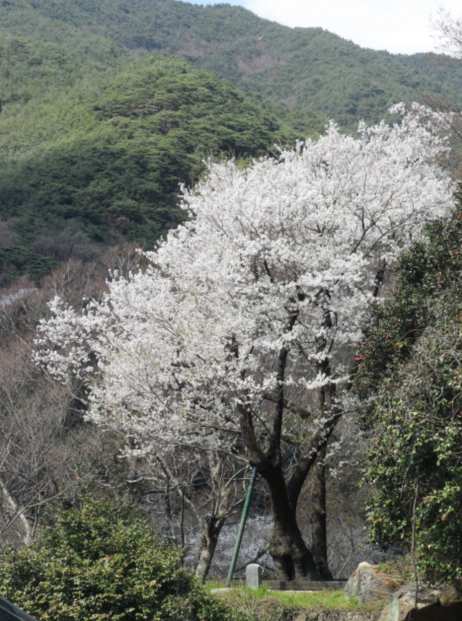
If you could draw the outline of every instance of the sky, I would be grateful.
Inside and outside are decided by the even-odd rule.
[[[243,6],[261,17],[292,27],[321,27],[365,47],[389,52],[410,54],[418,52],[437,51],[437,41],[431,34],[430,24],[432,16],[436,17],[438,7],[442,6],[455,16],[462,15],[462,0],[238,0],[188,0],[196,4],[216,4],[226,2],[230,4]]]

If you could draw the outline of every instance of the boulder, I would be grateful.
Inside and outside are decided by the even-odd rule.
[[[447,585],[439,587],[419,586],[416,607],[415,592],[415,582],[406,585],[394,593],[391,601],[382,612],[379,621],[460,621],[462,617],[462,606],[461,595],[454,587]]]
[[[457,590],[454,586],[450,585],[443,585],[440,589],[439,603],[444,607],[449,607],[456,603],[461,601],[462,597],[461,592]]]
[[[356,597],[360,604],[366,604],[384,601],[388,600],[393,595],[394,589],[389,585],[377,574],[376,567],[366,562],[361,562],[346,584],[344,591],[345,598]]]

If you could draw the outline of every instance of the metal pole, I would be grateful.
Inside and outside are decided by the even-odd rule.
[[[249,508],[256,478],[258,468],[254,467],[252,474],[250,483],[242,514],[239,530],[237,536],[232,559],[226,583],[226,587],[230,587],[237,561],[241,543],[244,531]]]

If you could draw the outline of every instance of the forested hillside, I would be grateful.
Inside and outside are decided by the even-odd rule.
[[[327,118],[333,118],[345,129],[354,130],[359,119],[375,122],[387,116],[387,109],[392,102],[444,98],[451,106],[460,107],[462,63],[442,63],[441,57],[399,56],[367,50],[318,28],[292,29],[264,20],[243,9],[224,4],[205,7],[172,0],[10,0],[0,5],[0,266],[3,286],[24,272],[37,278],[70,256],[87,259],[95,256],[101,249],[128,239],[150,246],[163,232],[183,218],[175,206],[179,183],[192,184],[202,172],[204,157],[261,156],[276,144],[293,144],[295,139],[322,132]]]
[[[421,100],[427,96],[435,98],[445,94],[453,105],[460,108],[462,63],[449,67],[436,56],[399,56],[365,49],[319,28],[289,28],[260,18],[245,9],[224,4],[203,7],[173,0],[61,0],[9,0],[0,7],[1,30],[10,34],[52,42],[84,55],[93,62],[112,65],[139,54],[168,54],[183,57],[198,68],[210,71],[218,77],[228,79],[245,92],[259,95],[266,100],[310,110],[332,118],[343,125],[354,129],[359,119],[376,122],[383,118],[390,104],[400,100]]]
[[[36,278],[70,256],[86,259],[94,256],[100,245],[109,246],[128,238],[149,247],[166,230],[185,218],[176,206],[180,183],[192,185],[202,172],[204,159],[223,156],[240,158],[265,154],[276,143],[294,142],[296,134],[246,99],[228,82],[219,80],[210,74],[194,70],[187,62],[167,57],[149,57],[109,71],[97,78],[88,78],[71,89],[53,90],[50,94],[6,106],[0,118],[1,167],[0,172],[0,202],[3,219],[0,258],[6,283],[25,270]],[[49,63],[44,71],[46,80],[51,75],[63,83],[72,80],[72,60],[63,56],[63,70],[56,69]]]

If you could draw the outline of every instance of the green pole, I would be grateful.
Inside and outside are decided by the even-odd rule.
[[[238,557],[246,522],[257,473],[257,468],[254,467],[252,474],[250,483],[242,514],[239,530],[237,536],[232,559],[226,583],[226,587],[230,587]]]

